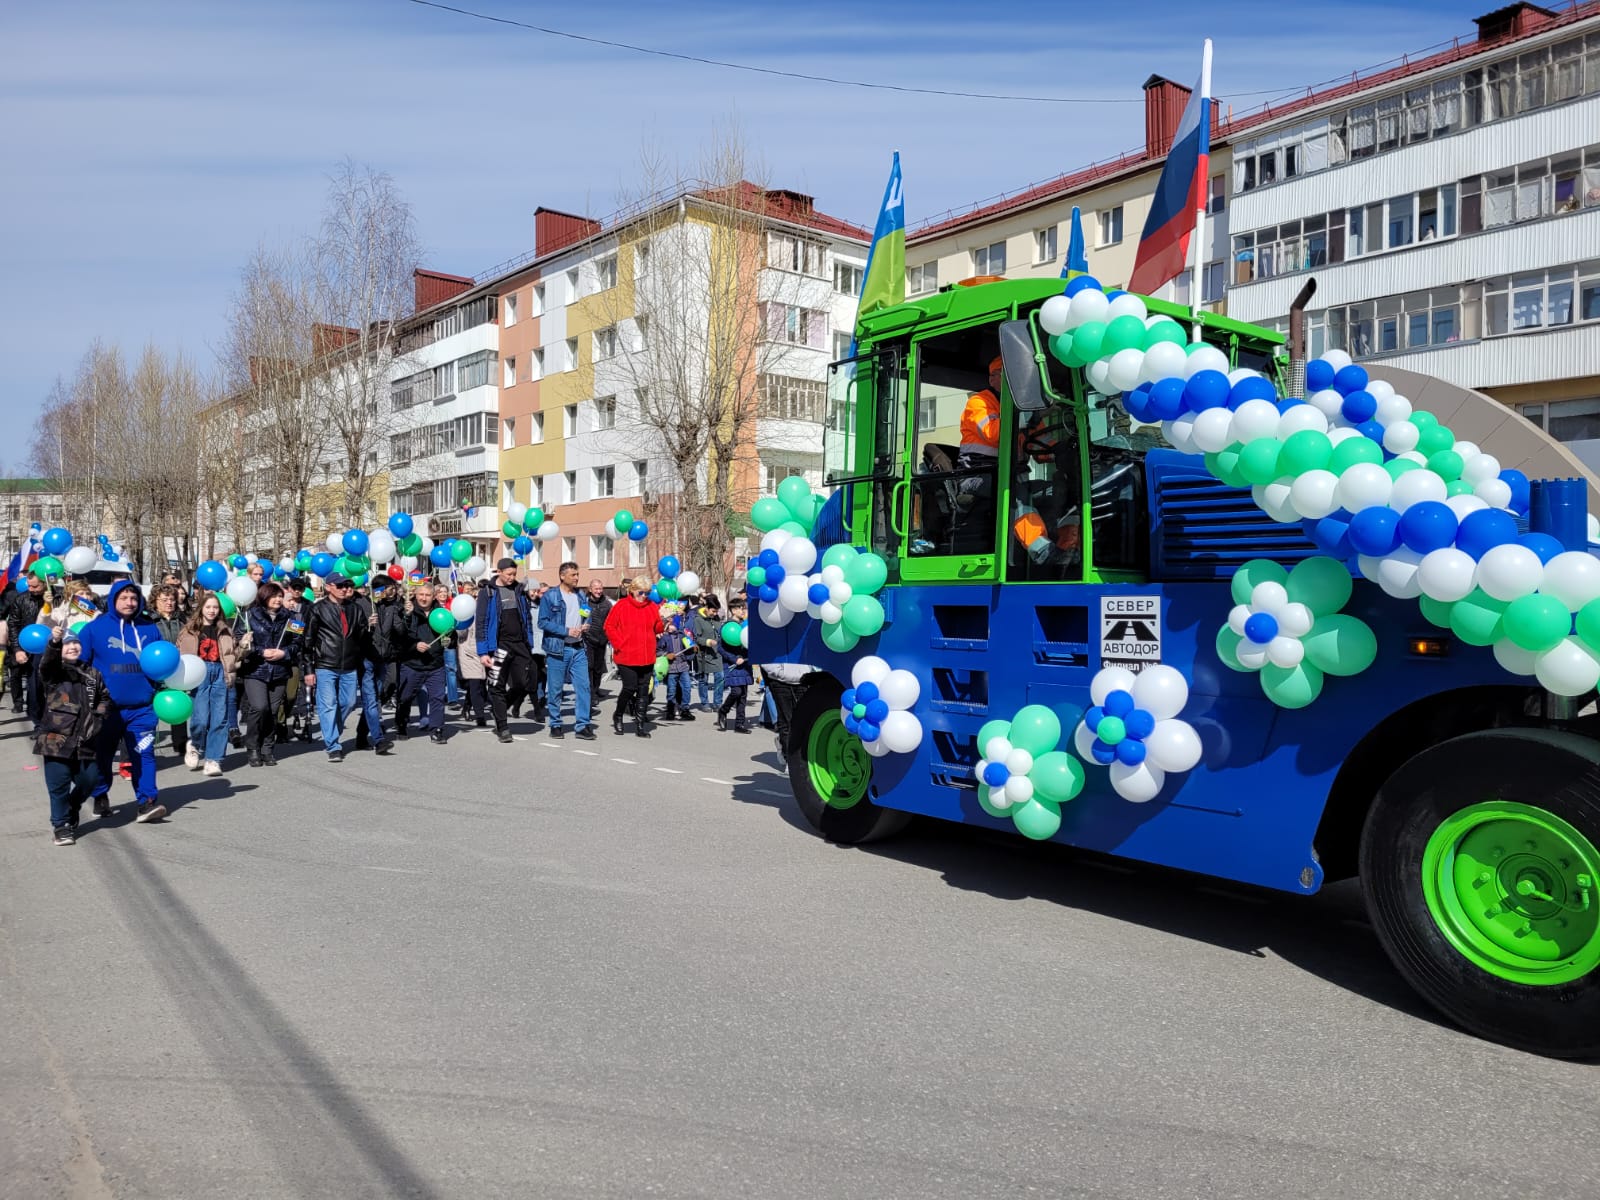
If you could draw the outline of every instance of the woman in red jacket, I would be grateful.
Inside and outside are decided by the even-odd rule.
[[[614,604],[604,623],[604,627],[622,683],[613,720],[614,732],[621,735],[624,713],[631,707],[634,711],[636,736],[650,738],[647,726],[647,710],[653,691],[658,636],[665,628],[656,604],[649,599],[650,580],[642,577],[630,581],[628,593]]]

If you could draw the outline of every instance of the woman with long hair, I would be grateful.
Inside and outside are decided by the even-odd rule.
[[[219,598],[215,593],[207,592],[200,596],[178,642],[179,652],[195,655],[206,664],[206,676],[193,695],[193,709],[189,721],[190,743],[184,760],[191,770],[202,769],[207,776],[222,775],[222,762],[228,747],[228,698],[233,688],[235,669],[235,642],[230,623],[224,618]]]
[[[284,589],[272,581],[259,585],[256,600],[246,616],[252,644],[243,657],[239,672],[243,694],[241,713],[249,766],[254,767],[277,765],[272,749],[278,737],[278,714],[285,702],[287,686],[297,654],[304,622],[286,607]]]

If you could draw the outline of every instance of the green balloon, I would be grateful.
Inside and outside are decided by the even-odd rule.
[[[751,520],[758,530],[767,532],[778,528],[787,521],[791,520],[791,515],[787,507],[778,498],[769,496],[758,499],[753,505],[751,511]],[[618,532],[626,532],[622,524],[617,522]],[[631,528],[631,516],[628,523]]]
[[[1600,649],[1600,598],[1585,604],[1576,615],[1576,634],[1591,650]]]
[[[1438,418],[1430,412],[1425,410],[1415,410],[1409,419],[1420,431],[1432,427],[1437,427],[1439,423]]]
[[[1074,351],[1074,331],[1065,330],[1049,337],[1048,342],[1049,351],[1056,360],[1068,367],[1080,367],[1084,364]]]
[[[735,649],[741,648],[741,627],[739,622],[728,620],[720,627],[720,635],[722,642],[730,648]]]
[[[1011,814],[1019,832],[1031,840],[1046,840],[1052,837],[1059,831],[1061,824],[1061,813],[1057,804],[1035,797],[1022,805],[1013,807]]]
[[[979,757],[984,757],[985,748],[991,740],[997,737],[1009,739],[1010,722],[1000,719],[994,719],[984,724],[980,729],[976,743],[976,747]]]
[[[871,552],[858,554],[845,565],[845,578],[855,595],[875,594],[886,583],[888,571],[887,564],[882,556]]]
[[[859,720],[866,716],[866,704],[858,703],[851,708],[852,714]]]
[[[657,679],[662,679],[666,677],[670,669],[670,664],[665,655],[660,655],[656,660],[654,666],[654,673]]]
[[[885,619],[885,613],[881,602],[872,595],[853,596],[842,607],[842,624],[859,637],[868,637],[877,633],[883,626]]]
[[[676,581],[671,579],[659,579],[655,585],[658,595],[664,600],[670,601],[675,600],[679,597],[680,593],[679,587]]]
[[[1231,580],[1230,591],[1234,604],[1248,604],[1255,587],[1264,582],[1275,582],[1287,586],[1289,572],[1277,562],[1269,559],[1251,559],[1237,567]]]
[[[1109,358],[1121,351],[1129,349],[1143,350],[1147,331],[1143,319],[1130,315],[1115,317],[1107,326],[1098,358]]]
[[[456,624],[455,618],[449,609],[445,607],[436,607],[429,612],[427,619],[429,627],[434,633],[442,636],[454,629]]]
[[[368,574],[359,574],[352,579],[353,585],[358,588],[366,586],[368,582]]]
[[[1012,719],[1008,739],[1014,748],[1022,748],[1037,757],[1056,749],[1062,733],[1059,719],[1051,709],[1043,705],[1034,704],[1023,707]]]
[[[1095,731],[1096,737],[1107,745],[1114,746],[1119,744],[1127,738],[1125,722],[1121,718],[1110,715],[1104,715]]]
[[[634,517],[628,509],[617,510],[611,521],[619,533],[626,534],[634,522]],[[778,503],[774,499],[773,503]]]
[[[216,593],[220,608],[224,617],[231,620],[237,616],[238,610],[237,604],[225,593]]]
[[[422,539],[420,534],[414,532],[401,539],[397,544],[397,548],[403,556],[416,556],[420,554],[422,546]]]
[[[1572,615],[1565,605],[1551,596],[1539,593],[1533,593],[1514,600],[1506,607],[1502,619],[1504,635],[1520,648],[1536,653],[1549,650],[1560,644],[1572,631]]]
[[[1447,630],[1451,629],[1451,612],[1454,606],[1454,602],[1443,602],[1424,595],[1419,598],[1419,606],[1423,615],[1430,623],[1439,628]]]
[[[189,719],[193,710],[193,701],[189,695],[181,691],[173,689],[164,689],[155,693],[151,703],[154,712],[158,719],[170,725],[181,724]]]
[[[1290,601],[1305,604],[1316,616],[1326,616],[1338,612],[1348,603],[1353,591],[1353,583],[1348,567],[1342,562],[1326,556],[1318,556],[1300,562],[1290,571],[1285,586]]]
[[[767,572],[765,568],[758,566],[751,566],[747,573],[747,583],[750,587],[759,588],[766,583]]]
[[[546,514],[541,507],[535,506],[528,509],[524,519],[524,529],[536,531],[546,520]]]
[[[1167,342],[1181,346],[1187,343],[1187,334],[1181,325],[1169,318],[1163,318],[1150,324],[1147,329],[1145,346],[1147,350],[1160,343]]]
[[[852,563],[859,555],[855,548],[848,544],[832,545],[823,552],[820,562],[819,570],[825,569],[831,566],[836,566],[846,573],[846,580],[849,578],[848,569]]]
[[[1217,655],[1223,664],[1233,670],[1243,672],[1248,670],[1237,657],[1237,650],[1244,639],[1225,624],[1218,631],[1215,642]]]
[[[845,654],[855,649],[860,639],[857,635],[849,631],[842,623],[825,624],[822,634],[822,639],[825,646],[836,653]]]
[[[86,620],[81,620],[71,623],[68,631],[75,635],[79,635],[83,629],[89,622]]]
[[[1002,809],[995,806],[991,799],[991,790],[989,786],[980,782],[977,789],[979,803],[984,812],[994,817],[1009,819],[1013,813],[1011,808]]]
[[[809,537],[810,530],[808,526],[791,519],[784,522],[777,527],[795,537]]]
[[[1488,647],[1503,636],[1503,616],[1508,605],[1487,595],[1481,588],[1476,588],[1465,598],[1455,603],[1451,611],[1450,627],[1453,633],[1464,642],[1470,645]]]
[[[1273,437],[1261,437],[1248,442],[1239,454],[1238,471],[1249,484],[1267,485],[1280,476],[1278,461],[1282,446],[1281,442]]]
[[[1346,438],[1334,447],[1327,468],[1335,474],[1341,474],[1349,467],[1363,463],[1381,464],[1383,460],[1383,449],[1375,442],[1364,436]]]
[[[514,539],[519,536],[523,531],[522,527],[507,519],[502,525],[502,533],[508,539]]]
[[[464,563],[473,556],[473,548],[471,543],[464,539],[457,539],[450,546],[450,557],[452,562],[458,565]]]
[[[54,556],[47,556],[39,557],[33,564],[29,571],[40,580],[60,576],[65,572],[60,560]]]
[[[1284,440],[1279,462],[1285,475],[1297,476],[1311,470],[1326,469],[1331,459],[1334,447],[1327,434],[1311,429],[1305,429],[1294,433]]]
[[[1463,495],[1472,495],[1475,490],[1471,483],[1459,478],[1447,483],[1447,498]]]
[[[1036,758],[1032,770],[1027,774],[1035,788],[1035,796],[1041,800],[1059,805],[1070,801],[1079,795],[1084,785],[1085,775],[1083,768],[1074,756],[1062,751],[1051,751]]]
[[[1453,449],[1439,451],[1428,458],[1427,467],[1442,477],[1449,484],[1459,481],[1465,465],[1462,456]]]
[[[1262,668],[1261,679],[1264,692],[1273,703],[1284,709],[1297,709],[1305,707],[1315,701],[1322,691],[1325,676],[1322,671],[1306,660],[1293,667],[1284,668],[1268,663]]]
[[[1090,321],[1082,324],[1071,332],[1073,354],[1085,364],[1097,361],[1102,355],[1108,328],[1107,322]]]
[[[1397,479],[1400,475],[1419,468],[1419,464],[1412,460],[1400,458],[1396,458],[1388,461],[1383,464],[1384,469],[1391,475],[1391,479]]]
[[[1377,656],[1377,642],[1375,633],[1365,622],[1354,616],[1337,613],[1318,617],[1309,633],[1302,638],[1307,660],[1321,672],[1338,676],[1352,676],[1370,667]]]
[[[1242,447],[1236,443],[1222,451],[1205,453],[1204,460],[1211,473],[1222,482],[1232,487],[1243,487],[1248,484],[1241,472],[1241,457]]]
[[[1432,425],[1422,429],[1416,449],[1427,458],[1452,448],[1455,442],[1454,434],[1449,428],[1442,425]]]
[[[789,476],[780,482],[777,489],[776,497],[797,519],[808,520],[811,514],[811,489],[802,476]]]

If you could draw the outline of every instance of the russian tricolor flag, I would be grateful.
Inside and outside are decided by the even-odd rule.
[[[1142,235],[1127,290],[1148,296],[1186,269],[1190,241],[1206,203],[1209,174],[1209,140],[1211,124],[1211,75],[1212,43],[1208,38],[1204,45],[1201,77],[1184,111],[1165,162]]]

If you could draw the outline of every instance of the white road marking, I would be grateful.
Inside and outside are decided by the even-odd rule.
[[[576,749],[575,752],[581,755],[589,756],[593,757],[598,756],[598,752],[581,749]]]
[[[733,786],[732,781],[724,780],[711,777],[701,777],[701,781],[726,786]]]
[[[636,761],[618,757],[613,757],[612,761],[628,765],[637,765]]]
[[[563,747],[552,740],[548,740],[539,743],[542,747],[554,750],[561,750]]]
[[[673,774],[675,775],[682,774],[683,772],[673,769],[661,767],[654,767],[653,770],[663,773]]]

